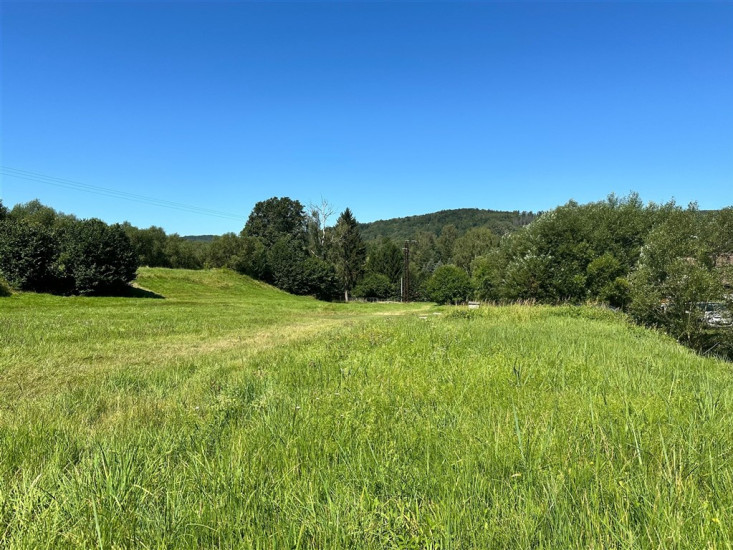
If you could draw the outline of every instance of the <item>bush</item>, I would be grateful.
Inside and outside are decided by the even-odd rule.
[[[607,303],[611,306],[623,309],[625,310],[630,302],[630,285],[627,279],[622,277],[617,277],[615,280],[603,286],[598,295],[599,299]]]
[[[0,275],[14,288],[20,290],[45,291],[54,290],[59,282],[55,266],[58,255],[58,243],[51,230],[40,225],[6,219],[0,222]]]
[[[539,256],[528,254],[510,262],[505,268],[502,293],[504,298],[512,300],[538,300],[552,302],[554,298],[553,292],[550,286],[552,281],[551,272],[551,259],[546,256]]]
[[[240,235],[241,247],[237,256],[230,258],[230,267],[238,272],[260,280],[265,280],[269,275],[269,271],[267,259],[267,251],[263,243],[259,238]]]
[[[440,304],[463,302],[467,300],[473,289],[468,275],[463,269],[451,264],[438,267],[427,284],[427,288],[430,299]]]
[[[11,295],[12,294],[11,289],[8,283],[2,278],[0,278],[0,297],[7,297]]]
[[[503,282],[503,272],[505,265],[505,259],[501,256],[501,251],[497,249],[486,255],[478,257],[472,262],[471,267],[473,275],[472,281],[477,293],[477,297],[481,300],[488,301],[496,301],[500,299]]]
[[[334,266],[314,256],[309,256],[302,262],[301,267],[304,277],[307,289],[307,294],[314,296],[320,300],[333,300],[339,293],[339,285]]]
[[[132,244],[123,227],[119,225],[110,226],[98,219],[80,221],[74,217],[60,214],[36,201],[23,205],[18,205],[8,214],[4,208],[0,208],[3,217],[0,221],[0,276],[13,288],[27,291],[91,294],[115,293],[124,289],[128,283],[134,279],[138,264],[138,257]]]
[[[81,294],[106,294],[118,292],[134,279],[138,265],[138,258],[128,237],[121,226],[117,224],[110,226],[98,219],[89,219],[68,224],[61,232],[61,253],[59,257],[59,266],[65,277],[65,282],[71,291]]]
[[[206,263],[208,267],[227,267],[243,274],[259,279],[265,279],[267,275],[267,253],[260,238],[241,235],[237,236],[233,233],[227,233],[219,237],[214,238],[209,247]]]
[[[284,236],[274,243],[267,252],[267,260],[270,278],[269,282],[280,289],[293,294],[302,295],[308,294],[309,286],[301,267],[302,262],[307,258],[300,242],[289,236]]]
[[[607,252],[588,263],[586,270],[586,278],[588,289],[592,297],[597,297],[603,299],[602,295],[611,291],[609,290],[613,284],[625,272],[619,260],[612,254]]]
[[[359,298],[375,298],[384,299],[392,297],[394,293],[394,288],[388,277],[380,273],[369,273],[358,283],[353,292],[354,297]]]

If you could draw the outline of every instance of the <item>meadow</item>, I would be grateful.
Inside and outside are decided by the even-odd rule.
[[[631,325],[621,314],[589,307],[509,306],[472,310],[416,304],[330,304],[290,295],[231,272],[140,269],[138,283],[143,289],[126,298],[64,297],[27,293],[0,299],[0,548],[730,548],[733,544],[733,376],[732,364],[696,355],[665,335]]]

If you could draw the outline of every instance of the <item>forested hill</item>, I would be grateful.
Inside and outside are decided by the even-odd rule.
[[[183,239],[195,242],[212,242],[218,235],[206,235],[187,235],[182,237]]]
[[[444,210],[434,213],[382,220],[360,224],[361,236],[367,241],[387,237],[398,240],[414,237],[417,233],[424,231],[439,235],[444,225],[454,225],[459,235],[475,227],[485,227],[500,235],[511,232],[522,226],[530,223],[537,215],[533,213],[515,211],[511,212],[469,208],[462,209]]]

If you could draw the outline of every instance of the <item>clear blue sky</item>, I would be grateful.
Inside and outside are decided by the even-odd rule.
[[[325,198],[340,210],[350,206],[360,222],[459,207],[544,211],[572,199],[585,202],[637,190],[644,201],[698,201],[702,209],[733,205],[733,3],[727,2],[147,2],[3,2],[2,7],[1,165],[92,185],[238,215],[241,219],[218,218],[159,207],[3,175],[0,192],[6,206],[36,198],[62,211],[145,227],[155,224],[182,235],[239,231],[256,201],[288,195],[305,203]]]

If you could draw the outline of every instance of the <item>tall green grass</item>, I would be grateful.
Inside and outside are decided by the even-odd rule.
[[[446,308],[438,316],[424,306],[324,304],[290,296],[228,273],[151,270],[141,273],[140,283],[167,299],[102,299],[15,295],[0,302],[0,547],[179,548],[573,548],[729,548],[733,542],[733,377],[729,364],[696,356],[665,336],[632,326],[614,314],[592,309],[536,307],[489,308],[476,311]]]

